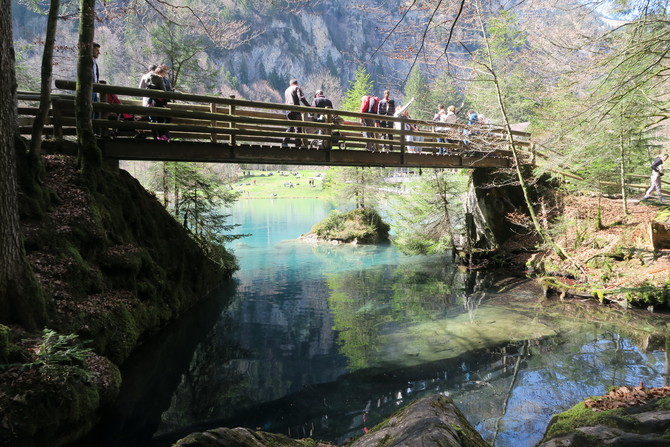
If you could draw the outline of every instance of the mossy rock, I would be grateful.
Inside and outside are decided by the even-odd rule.
[[[668,438],[668,409],[670,409],[670,398],[663,398],[642,405],[596,412],[589,408],[582,402],[570,409],[552,418],[542,441],[537,447],[557,446],[606,445],[636,446],[641,445],[670,445]]]
[[[325,219],[314,226],[311,231],[319,238],[324,240],[346,242],[344,243],[354,242],[366,244],[372,244],[388,239],[390,226],[382,220],[381,216],[375,210],[364,208],[360,208],[344,213],[337,211],[333,211]]]

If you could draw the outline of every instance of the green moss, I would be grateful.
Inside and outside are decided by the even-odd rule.
[[[346,213],[335,211],[331,212],[325,219],[314,226],[311,231],[320,238],[348,242],[356,240],[360,243],[372,243],[382,240],[387,239],[390,226],[384,222],[376,211],[369,209],[357,209]]]
[[[0,363],[8,363],[11,349],[10,337],[11,335],[11,330],[7,326],[0,324]]]
[[[631,425],[635,423],[633,419],[624,415],[621,409],[601,411],[602,412],[595,412],[585,406],[583,402],[581,402],[570,409],[554,417],[545,436],[546,439],[573,432],[576,428],[590,426],[605,425],[603,426],[617,427],[623,425]]]

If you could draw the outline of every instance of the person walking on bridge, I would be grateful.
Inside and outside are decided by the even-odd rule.
[[[644,199],[648,199],[655,189],[658,195],[659,201],[663,202],[662,196],[661,185],[661,178],[664,173],[663,164],[668,158],[668,154],[663,154],[654,160],[651,165],[652,172],[651,177],[651,185],[645,194]]]
[[[383,100],[382,98],[379,103],[378,114],[386,116],[394,116],[396,109],[395,100],[390,98],[390,90],[385,90],[383,93]],[[379,123],[381,128],[393,128],[395,124],[391,121],[380,121]],[[393,140],[393,134],[383,133],[381,138],[391,141]],[[385,145],[385,150],[393,150],[392,144]]]
[[[323,90],[317,90],[314,98],[312,102],[312,107],[319,108],[324,108],[333,109],[333,105],[331,100],[325,97]],[[316,114],[314,119],[318,122],[325,122],[326,115],[320,114]],[[317,133],[321,136],[324,132],[323,128],[318,128]],[[323,141],[319,140],[321,145],[323,145]]]
[[[289,81],[289,86],[285,91],[285,104],[297,106],[302,104],[309,107],[310,105],[305,98],[304,94],[298,85],[298,80],[294,78]],[[295,111],[288,111],[286,114],[288,120],[295,120],[297,121],[302,120],[302,113]],[[302,133],[301,127],[296,126],[292,126],[286,129],[286,132],[291,133]],[[301,140],[300,138],[295,138],[295,143],[296,147],[307,146]],[[285,137],[282,141],[282,147],[288,147],[289,137]]]

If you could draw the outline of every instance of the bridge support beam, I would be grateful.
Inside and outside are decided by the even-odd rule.
[[[228,144],[185,141],[166,141],[116,139],[99,141],[105,158],[133,160],[174,161],[228,163],[285,164],[327,166],[375,166],[431,168],[470,168],[485,167],[504,168],[509,166],[509,158],[486,156],[481,154],[459,155],[433,155],[396,152],[383,153],[360,150],[317,150],[290,148],[281,148],[274,146],[240,145],[234,146]]]

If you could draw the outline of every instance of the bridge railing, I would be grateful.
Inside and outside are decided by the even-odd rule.
[[[93,109],[100,118],[94,119],[93,126],[101,131],[101,137],[119,138],[143,135],[150,137],[152,132],[169,131],[172,138],[201,141],[232,145],[280,146],[285,138],[298,141],[298,146],[328,149],[366,149],[426,154],[475,152],[492,156],[508,157],[510,140],[526,152],[530,147],[530,133],[519,131],[508,132],[503,126],[454,124],[361,113],[203,95],[191,94],[99,84],[94,84],[94,91],[100,94],[101,101],[93,103]],[[76,134],[76,125],[73,94],[61,93],[52,96],[52,106],[47,126],[56,138]],[[21,132],[28,134],[36,109],[37,93],[20,93],[21,105],[19,109]],[[170,100],[166,107],[143,107],[141,97],[161,98]],[[75,82],[58,80],[55,87],[64,91],[74,91]],[[374,127],[362,125],[361,119],[371,120],[377,126],[382,122],[393,123],[393,128]],[[290,111],[302,113],[303,121],[288,120],[285,114]],[[106,98],[111,94],[118,95],[122,104],[107,103]],[[301,127],[303,132],[287,132],[288,127]],[[118,118],[125,115],[132,118],[123,120]],[[415,129],[407,131],[407,125],[412,125]],[[309,117],[319,116],[318,122]]]

